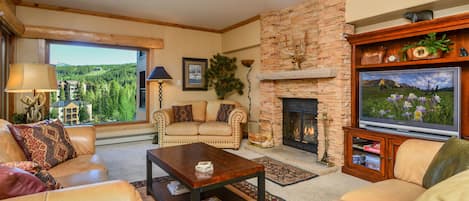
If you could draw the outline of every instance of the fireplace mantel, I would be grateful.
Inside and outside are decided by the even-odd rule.
[[[327,78],[331,78],[336,77],[337,73],[336,69],[334,68],[319,68],[317,69],[308,69],[300,70],[282,71],[263,73],[261,73],[256,77],[260,80],[285,80],[306,79],[312,79]]]

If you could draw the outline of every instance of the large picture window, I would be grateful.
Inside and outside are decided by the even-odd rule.
[[[142,87],[139,81],[140,72],[146,70],[146,59],[141,59],[142,55],[146,58],[146,50],[119,47],[49,41],[48,46],[49,63],[56,66],[58,85],[59,89],[50,95],[50,105],[49,116],[52,118],[58,118],[67,125],[112,123],[117,122],[122,122],[145,121],[147,115],[138,113],[146,113],[145,106],[141,104],[141,99],[145,99],[146,94],[138,94]]]

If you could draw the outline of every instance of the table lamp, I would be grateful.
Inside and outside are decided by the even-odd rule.
[[[26,105],[26,119],[28,123],[35,122],[43,120],[45,116],[44,105],[47,99],[44,92],[53,92],[57,90],[57,83],[55,67],[47,64],[29,64],[26,63],[22,64],[10,64],[9,77],[5,90],[8,93],[33,93],[33,97],[25,96],[20,101]]]
[[[159,84],[159,107],[161,110],[162,106],[162,86],[163,82],[167,80],[171,80],[172,78],[166,71],[163,66],[156,66],[153,70],[150,75],[147,79],[147,81],[157,81]]]

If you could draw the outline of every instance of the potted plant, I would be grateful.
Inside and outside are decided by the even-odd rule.
[[[442,35],[441,39],[437,39],[437,33],[433,32],[428,34],[425,38],[421,40],[416,43],[409,44],[403,47],[401,50],[403,54],[403,60],[415,60],[428,59],[441,58],[442,54],[450,52],[451,50],[450,46],[454,44],[450,39],[446,38],[446,34]]]
[[[236,58],[230,58],[219,54],[215,54],[210,60],[210,68],[208,68],[205,75],[207,81],[208,87],[214,87],[218,99],[223,99],[229,94],[235,91],[242,96],[244,85],[240,79],[235,77],[235,73],[237,68],[236,62]]]

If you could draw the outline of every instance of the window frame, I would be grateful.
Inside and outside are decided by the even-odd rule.
[[[150,68],[151,57],[148,55],[152,52],[149,48],[139,47],[124,46],[108,44],[101,44],[85,42],[55,40],[54,40],[45,39],[45,63],[50,65],[50,45],[53,44],[69,45],[91,47],[97,47],[118,49],[129,50],[141,51],[146,52],[147,56],[146,61],[146,66],[145,71],[148,72]],[[150,123],[149,114],[149,103],[151,97],[148,89],[146,91],[145,96],[146,103],[145,104],[145,110],[146,114],[145,116],[145,120],[141,120],[120,122],[109,122],[105,123],[91,124],[96,127],[102,127],[124,125],[130,125],[146,123]],[[48,112],[50,104],[49,95],[47,95],[46,111]],[[149,83],[145,81],[145,88],[149,89]],[[140,93],[140,89],[136,87],[136,93]],[[137,82],[139,82],[138,76],[138,70],[136,75],[137,79]],[[138,110],[138,100],[136,106]]]

